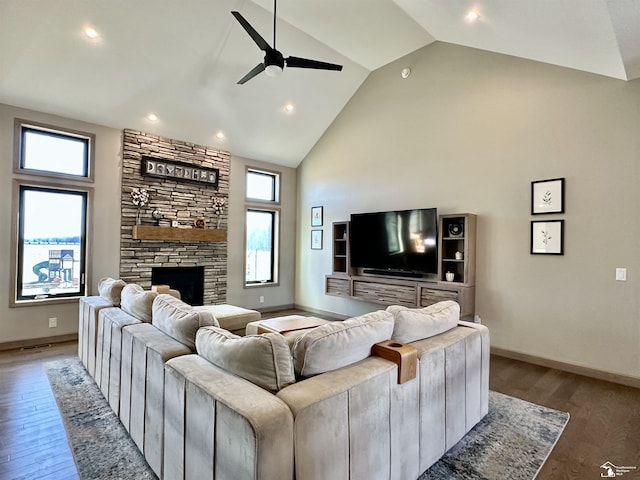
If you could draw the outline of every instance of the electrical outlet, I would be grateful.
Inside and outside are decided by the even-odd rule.
[[[259,302],[262,303],[264,303],[265,299],[265,297],[264,296],[260,296],[259,298]]]
[[[616,281],[626,281],[627,268],[616,268],[615,277]]]
[[[56,328],[57,326],[57,317],[53,317],[49,318],[49,328]]]

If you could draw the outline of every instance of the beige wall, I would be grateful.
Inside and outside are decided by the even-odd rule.
[[[3,200],[0,205],[0,253],[0,343],[77,333],[78,315],[78,302],[44,306],[9,308],[9,297],[11,290],[11,221],[12,202],[11,197],[13,162],[13,144],[14,118],[20,118],[96,134],[94,197],[93,195],[93,229],[90,248],[93,253],[88,272],[90,280],[89,287],[97,293],[97,280],[105,275],[117,277],[119,266],[120,184],[121,162],[121,132],[117,130],[0,104],[0,189]],[[48,328],[49,317],[58,317],[58,328]]]
[[[493,346],[531,355],[640,378],[640,195],[640,81],[626,82],[516,58],[437,42],[372,73],[298,169],[299,211],[296,304],[350,315],[378,308],[370,304],[323,295],[324,275],[331,271],[330,222],[349,219],[349,213],[415,207],[437,207],[440,214],[466,212],[478,214],[477,312],[491,331]],[[566,177],[566,214],[546,217],[565,219],[565,256],[535,256],[529,255],[530,181],[557,177]],[[309,250],[309,210],[313,205],[323,205],[325,246],[322,251]],[[615,267],[628,267],[628,282],[615,282]],[[404,66],[411,66],[412,75],[404,81],[399,73]]]
[[[294,304],[294,295],[296,216],[296,169],[252,160],[232,155],[230,174],[230,193],[228,247],[228,266],[227,303],[243,306],[247,308],[268,309],[273,307],[290,306]],[[245,174],[247,166],[281,173],[280,237],[281,255],[279,261],[279,285],[244,288],[244,252]],[[264,303],[260,302],[260,296],[264,297]]]
[[[0,189],[3,193],[0,207],[0,249],[0,310],[0,344],[77,333],[78,313],[77,302],[65,304],[30,307],[9,308],[11,257],[11,196],[13,161],[13,141],[14,121],[16,117],[96,134],[96,152],[93,212],[93,230],[91,234],[90,293],[97,294],[97,281],[104,276],[118,277],[120,258],[120,194],[122,131],[92,124],[0,104]],[[248,307],[264,308],[294,304],[294,288],[296,200],[296,170],[233,156],[231,160],[228,244],[228,271],[227,302]],[[247,165],[282,172],[281,232],[282,254],[280,261],[280,285],[272,287],[243,288],[244,206],[244,172]],[[58,317],[58,327],[52,329],[47,326],[49,317]],[[259,296],[264,296],[264,303],[260,303]]]

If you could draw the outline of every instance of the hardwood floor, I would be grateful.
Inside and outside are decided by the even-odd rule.
[[[67,442],[66,434],[46,375],[42,367],[45,361],[64,356],[77,355],[77,342],[70,342],[48,347],[0,352],[0,479],[6,480],[29,479],[55,480],[78,479],[75,464]]]
[[[639,468],[620,477],[625,480],[640,478],[640,390],[504,358],[492,356],[490,386],[493,390],[556,409],[570,412],[572,418],[536,480],[567,479],[585,480],[600,478],[600,465],[608,461],[618,466],[635,466]],[[23,351],[0,352],[0,480],[33,479],[60,480],[78,478],[63,426],[42,364],[48,360],[60,357],[78,355],[75,341],[49,347]]]

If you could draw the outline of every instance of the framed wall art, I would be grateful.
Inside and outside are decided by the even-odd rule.
[[[311,230],[311,249],[320,250],[322,249],[323,231],[321,230]]]
[[[323,224],[323,207],[321,206],[311,207],[311,226],[313,227],[322,226]]]
[[[558,178],[554,179],[542,180],[531,182],[531,215],[564,213],[565,207],[564,201],[565,193],[565,178]]]
[[[195,166],[191,164],[142,155],[142,175],[149,176],[180,181],[189,181],[207,185],[217,189],[219,177],[219,169]]]
[[[548,220],[546,221],[531,221],[531,254],[564,255],[564,220]]]

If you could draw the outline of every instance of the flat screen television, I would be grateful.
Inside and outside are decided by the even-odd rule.
[[[350,220],[350,252],[352,268],[363,268],[363,273],[369,273],[396,276],[427,277],[437,273],[437,208],[432,208],[352,214]]]

